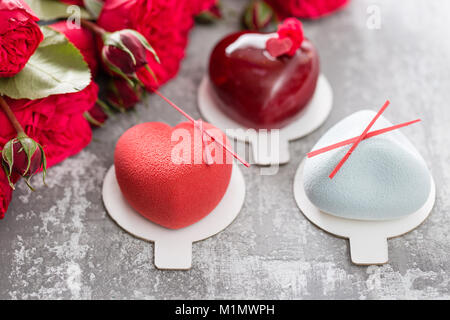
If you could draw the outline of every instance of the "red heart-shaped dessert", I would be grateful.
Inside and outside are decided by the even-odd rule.
[[[188,122],[182,123],[173,128],[166,124],[157,122],[151,122],[134,126],[125,132],[118,141],[115,152],[115,169],[117,180],[124,197],[131,206],[142,215],[153,222],[171,229],[178,229],[191,225],[208,215],[219,203],[227,190],[232,170],[232,157],[220,146],[216,143],[211,141],[202,143],[200,131]],[[218,129],[204,122],[204,128],[217,139],[224,143],[228,143],[226,136]],[[207,164],[203,161],[203,154],[205,143],[215,163]]]
[[[228,116],[246,126],[254,128],[280,128],[294,119],[306,106],[314,94],[319,73],[319,59],[316,49],[310,41],[305,38],[293,56],[283,55],[276,58],[269,53],[267,49],[274,51],[286,50],[282,47],[289,45],[288,40],[271,41],[267,42],[270,38],[277,38],[277,33],[265,34],[253,32],[239,32],[227,36],[216,45],[210,57],[209,74],[213,89],[219,99],[219,106]],[[266,42],[269,46],[266,50]]]

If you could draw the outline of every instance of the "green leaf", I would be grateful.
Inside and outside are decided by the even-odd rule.
[[[7,179],[10,186],[14,191],[15,189],[15,187],[10,178],[10,174],[8,174],[8,170],[7,165],[5,162],[2,162],[2,165],[5,171],[6,174],[7,172]]]
[[[273,10],[266,2],[262,1],[256,4],[256,12],[259,26],[264,26],[269,23],[272,18],[274,14]]]
[[[31,160],[34,154],[38,148],[38,144],[32,139],[25,135],[25,136],[20,137],[19,135],[18,139],[19,141],[22,146],[24,152],[26,153],[28,161],[26,170],[24,171],[23,175],[27,175],[28,172],[31,164]]]
[[[96,103],[100,106],[103,111],[104,112],[110,117],[114,115],[113,111],[109,105],[107,103],[100,99],[99,100],[98,98]]]
[[[253,0],[247,7],[243,19],[244,24],[248,29],[255,30],[261,30],[265,28],[269,25],[272,20],[275,20],[275,16],[274,12],[272,8],[266,1],[262,0]]]
[[[93,18],[96,19],[98,18],[100,14],[104,4],[101,0],[84,0],[83,2],[85,6]]]
[[[70,5],[60,2],[56,0],[24,0],[30,7],[37,16],[42,20],[52,20],[62,18],[68,18],[74,16],[75,12],[69,9]],[[92,18],[88,11],[83,8],[79,7],[80,9],[81,18],[90,19]]]
[[[16,99],[38,99],[57,94],[72,93],[80,91],[89,85],[91,78],[91,74],[88,66],[79,50],[72,44],[67,39],[63,34],[45,26],[41,28],[44,35],[44,39],[23,70],[14,76],[7,78],[0,78],[0,94]]]
[[[85,111],[83,115],[86,120],[91,124],[98,127],[103,127],[104,124],[98,121],[94,118],[92,117],[88,111]]]
[[[146,65],[145,66],[146,70],[147,70],[155,81],[157,84],[158,82],[158,80],[155,73],[154,72],[149,66],[148,64]]]
[[[14,145],[17,141],[17,139],[15,138],[6,143],[2,152],[3,161],[7,164],[9,168],[8,175],[11,175],[13,169],[14,161]]]
[[[32,177],[33,176],[28,176],[30,177],[24,177],[24,179],[29,189],[34,192],[35,190],[32,186],[30,180]]]
[[[46,181],[45,180],[47,172],[47,162],[45,153],[43,148],[40,144],[38,145],[41,152],[41,163],[43,174],[43,184],[46,185]]]
[[[253,21],[253,1],[252,3],[248,5],[244,12],[243,22],[244,22],[245,27],[251,30],[255,29]]]

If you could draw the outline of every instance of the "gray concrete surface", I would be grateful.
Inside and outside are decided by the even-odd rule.
[[[306,33],[318,47],[321,56],[322,70],[334,87],[335,101],[331,116],[321,128],[307,137],[291,144],[292,161],[281,168],[277,176],[260,176],[258,167],[243,170],[247,185],[247,194],[244,208],[234,223],[219,235],[195,244],[193,248],[193,268],[189,271],[158,271],[153,264],[153,245],[132,237],[121,229],[109,218],[102,205],[101,190],[103,176],[112,163],[115,142],[126,129],[139,122],[160,121],[175,124],[184,119],[155,96],[151,96],[138,106],[136,114],[131,113],[111,119],[105,128],[95,131],[93,142],[80,154],[49,170],[48,189],[40,186],[38,192],[30,193],[23,182],[19,185],[6,219],[0,222],[0,299],[90,298],[99,299],[247,298],[320,299],[415,299],[450,298],[450,170],[450,110],[448,102],[450,98],[450,2],[446,0],[424,1],[417,0],[385,1],[354,0],[345,10],[325,19],[305,23]],[[364,107],[379,108],[388,97],[393,103],[385,115],[395,123],[420,117],[424,120],[422,124],[403,129],[423,155],[434,174],[437,186],[437,200],[432,214],[422,226],[407,235],[389,241],[390,263],[382,266],[359,267],[350,263],[348,242],[325,233],[312,225],[302,216],[294,201],[292,190],[294,173],[305,154],[328,128],[345,116]],[[179,76],[161,90],[195,116],[199,116],[196,104],[196,91],[206,67],[210,50],[219,38],[238,27],[236,13],[244,2],[224,0],[227,11],[227,19],[211,27],[198,26],[191,34],[191,41]],[[376,4],[381,11],[381,28],[373,31],[367,28],[367,7]]]

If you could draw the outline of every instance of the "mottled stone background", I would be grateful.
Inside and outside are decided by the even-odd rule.
[[[69,298],[73,299],[188,298],[252,298],[317,299],[450,298],[450,216],[450,147],[450,1],[399,0],[395,1],[353,0],[347,9],[325,19],[305,23],[306,33],[318,47],[321,56],[322,70],[333,86],[335,95],[334,109],[326,123],[310,136],[291,144],[292,161],[281,168],[277,176],[260,176],[258,167],[243,170],[247,185],[247,194],[244,208],[234,223],[219,235],[195,244],[193,248],[193,268],[189,271],[158,271],[153,264],[153,245],[130,236],[116,225],[105,212],[101,197],[102,180],[107,169],[112,165],[115,142],[125,130],[139,122],[160,121],[175,124],[184,119],[157,97],[151,96],[138,106],[137,111],[111,119],[105,128],[95,131],[93,142],[80,154],[49,170],[48,188],[39,185],[39,191],[31,194],[21,182],[5,220],[0,222],[0,299],[30,299]],[[304,155],[328,128],[345,116],[364,107],[379,108],[387,97],[393,102],[385,115],[396,123],[420,117],[425,121],[421,124],[402,129],[415,143],[433,172],[437,186],[437,200],[430,218],[416,230],[404,236],[389,241],[390,263],[383,266],[359,267],[350,263],[348,241],[334,237],[316,228],[302,216],[294,201],[292,189],[294,173]],[[238,13],[245,1],[223,0],[227,19],[211,27],[198,26],[193,30],[189,47],[179,76],[161,90],[195,116],[199,116],[196,104],[197,88],[205,71],[210,50],[222,36],[238,28]],[[381,30],[369,30],[366,25],[368,7],[374,4],[381,9]]]

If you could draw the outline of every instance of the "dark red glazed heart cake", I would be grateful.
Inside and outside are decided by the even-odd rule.
[[[319,73],[319,60],[317,51],[313,45],[308,39],[304,39],[300,22],[292,18],[285,21],[279,28],[277,33],[266,34],[254,32],[240,32],[229,35],[218,43],[211,54],[209,68],[209,75],[213,90],[219,101],[218,105],[225,114],[236,121],[248,127],[255,128],[281,128],[296,118],[307,105],[314,94]]]

